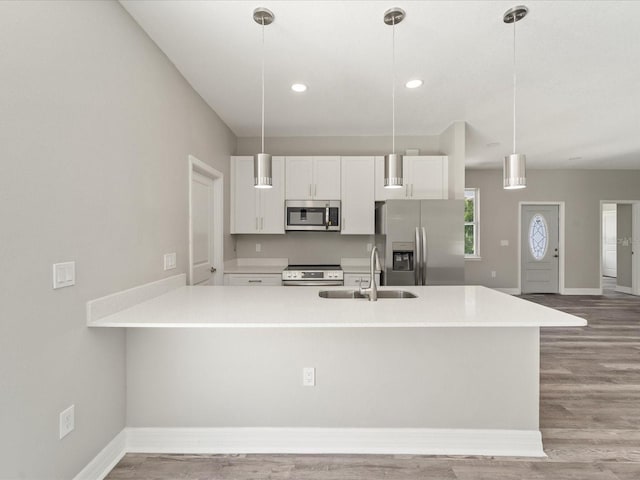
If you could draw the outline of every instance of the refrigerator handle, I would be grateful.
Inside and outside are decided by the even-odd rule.
[[[422,280],[421,285],[427,285],[427,261],[428,257],[427,240],[426,230],[425,227],[422,227]]]
[[[415,247],[414,270],[414,277],[415,277],[414,281],[415,285],[421,285],[422,276],[421,271],[422,264],[421,247],[419,231],[419,227],[415,227]]]

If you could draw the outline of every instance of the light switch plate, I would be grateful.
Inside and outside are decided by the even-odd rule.
[[[500,243],[501,246],[507,246],[509,245],[509,241],[507,240],[501,240]]]
[[[75,285],[75,262],[65,262],[61,263],[53,264],[53,288],[56,289],[70,286]]]
[[[176,269],[176,254],[174,251],[173,253],[169,253],[164,255],[164,270]]]

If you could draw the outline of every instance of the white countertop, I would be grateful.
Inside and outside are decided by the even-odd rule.
[[[381,287],[381,290],[407,290],[419,296],[413,299],[379,299],[376,303],[363,299],[325,299],[318,296],[320,290],[340,290],[346,287],[262,287],[196,286],[182,287],[114,314],[89,323],[91,327],[166,328],[342,328],[365,327],[371,328],[420,327],[526,327],[585,326],[587,321],[578,317],[514,297],[485,287],[476,286]]]

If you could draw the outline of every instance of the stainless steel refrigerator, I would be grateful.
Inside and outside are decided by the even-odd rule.
[[[380,250],[384,252],[384,266],[383,285],[455,285],[464,284],[464,200],[389,200],[376,206],[376,243]]]

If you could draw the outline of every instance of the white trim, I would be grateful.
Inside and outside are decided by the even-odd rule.
[[[193,156],[189,154],[188,159],[188,258],[188,285],[192,285],[193,271],[193,251],[192,218],[192,189],[193,173],[196,172],[211,179],[213,183],[214,206],[213,233],[214,237],[213,262],[216,268],[216,272],[212,275],[216,285],[222,285],[224,277],[224,253],[223,249],[224,241],[224,174]]]
[[[602,289],[598,288],[565,288],[563,294],[566,295],[602,295]]]
[[[120,433],[113,438],[72,480],[100,480],[104,479],[123,457],[127,452],[127,440],[128,432],[124,428]]]
[[[491,288],[494,290],[511,295],[520,295],[521,291],[520,292],[520,288],[514,287],[516,288],[501,288],[503,287],[497,288],[498,287],[494,288]]]
[[[455,455],[512,456],[544,457],[541,434],[538,430],[448,429],[404,428],[128,428],[128,452],[146,453],[217,454],[386,454]]]
[[[138,286],[95,299],[87,302],[86,307],[87,323],[88,325],[95,321],[116,313],[153,298],[157,297],[175,289],[185,286],[186,282],[186,276],[184,273],[173,276]]]
[[[633,290],[632,287],[622,286],[616,285],[615,287],[615,291],[618,292],[628,294],[633,294]]]
[[[565,242],[565,201],[520,201],[518,204],[518,249],[517,275],[518,289],[521,293],[522,257],[521,245],[522,241],[522,207],[526,205],[557,205],[559,208],[559,223],[558,227],[559,231],[559,294],[565,294],[565,259],[566,255]]]

